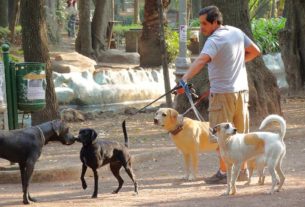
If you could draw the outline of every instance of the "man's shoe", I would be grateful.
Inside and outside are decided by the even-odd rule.
[[[210,184],[227,184],[227,178],[226,174],[221,174],[221,173],[218,169],[217,173],[210,177],[206,178],[204,178],[205,183]]]
[[[249,177],[249,173],[248,169],[242,169],[241,171],[240,169],[239,177],[238,175],[237,181],[248,181]]]

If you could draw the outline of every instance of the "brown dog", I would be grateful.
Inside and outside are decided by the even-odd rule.
[[[186,174],[184,178],[190,180],[196,178],[198,170],[198,160],[199,152],[215,151],[217,147],[217,143],[211,143],[209,140],[209,122],[204,122],[196,121],[178,114],[176,110],[169,108],[160,108],[156,113],[154,120],[155,124],[163,127],[169,134],[178,149],[183,153],[185,165]],[[190,174],[190,161],[192,166],[192,174]]]

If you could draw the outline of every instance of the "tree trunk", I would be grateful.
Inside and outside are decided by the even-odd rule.
[[[139,24],[140,22],[139,7],[139,0],[134,0],[134,16],[133,23],[135,24]]]
[[[8,0],[0,0],[0,15],[1,13],[0,18],[0,27],[7,27],[8,25]]]
[[[108,49],[107,34],[107,29],[111,16],[111,1],[107,0],[97,0],[96,3],[94,14],[92,21],[92,49],[93,47],[95,57],[97,58],[102,54],[100,53]]]
[[[280,33],[280,43],[282,58],[284,63],[287,76],[287,80],[289,85],[289,94],[294,95],[304,89],[305,79],[305,20],[305,2],[302,0],[298,0],[292,1],[286,0],[285,4],[284,15],[287,19],[286,25],[284,29]]]
[[[281,114],[280,97],[279,89],[278,89],[275,77],[273,75],[265,66],[263,61],[261,57],[257,57],[254,61],[247,63],[247,67],[249,87],[250,98],[249,103],[249,109],[252,122],[256,123],[261,121],[263,117],[267,115],[272,113]],[[218,7],[222,13],[224,21],[224,25],[231,25],[239,28],[243,31],[253,40],[252,36],[248,12],[248,1],[242,0],[233,0],[229,1],[223,0],[204,0],[202,3],[203,7],[210,5],[214,5]],[[194,84],[196,89],[201,93],[209,88],[207,85],[208,81],[207,72],[203,71],[192,80]],[[181,102],[176,108],[181,112],[190,106],[187,102],[179,101]],[[208,104],[204,104],[199,107],[200,110],[204,110],[203,115],[207,118],[207,110]]]
[[[54,1],[55,0],[46,0],[46,18],[48,39],[52,44],[56,44],[59,43],[60,39],[59,24],[58,24],[59,22],[56,14],[59,2],[58,0]]]
[[[192,0],[192,18],[198,18],[198,14],[201,8],[201,4],[199,0]]]
[[[79,19],[79,28],[76,40],[75,48],[77,52],[88,57],[92,57],[93,50],[92,47],[92,42],[90,16],[90,2],[92,1],[84,0],[80,0],[78,1]]]
[[[22,39],[24,55],[24,60],[28,62],[39,62],[46,63],[46,79],[47,83],[46,92],[46,108],[38,112],[32,113],[32,124],[35,125],[47,121],[54,119],[59,118],[58,107],[54,86],[52,79],[52,72],[50,69],[50,59],[47,44],[46,26],[45,19],[44,1],[38,0],[22,0],[20,5],[21,9],[21,25],[23,29],[22,32]]]
[[[13,44],[14,43],[15,29],[15,27],[17,23],[17,17],[20,10],[20,0],[15,0],[11,2],[13,3],[12,6],[12,11],[10,11],[10,19],[9,23],[10,35],[10,40]]]
[[[159,34],[160,29],[159,24],[159,17],[157,0],[145,0],[144,13],[144,17],[142,33],[140,40],[139,48],[140,60],[140,64],[142,67],[153,66],[159,66],[162,64],[161,55],[161,48]],[[171,0],[163,0],[163,8],[164,14]],[[166,24],[167,20],[164,16],[164,23]]]

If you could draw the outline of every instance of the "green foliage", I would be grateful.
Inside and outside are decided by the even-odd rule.
[[[115,35],[115,37],[121,44],[121,40],[125,37],[125,32],[130,30],[131,29],[141,29],[142,27],[142,25],[136,24],[125,25],[121,24],[115,24],[113,28],[113,31]]]
[[[8,37],[9,33],[10,35],[10,31],[7,27],[3,28],[5,27],[0,27],[0,42],[1,44],[5,42],[5,41]]]
[[[190,27],[200,27],[200,23],[198,18],[194,18],[196,19],[191,19],[189,22]]]
[[[113,28],[113,32],[117,35],[122,36],[124,36],[125,32],[130,30],[131,29],[141,29],[142,27],[142,25],[136,24],[125,25],[121,24],[115,24]]]
[[[173,30],[168,27],[166,27],[165,30],[165,34],[166,48],[168,56],[168,60],[169,62],[173,62],[175,60],[179,53],[179,34],[178,32]]]
[[[278,52],[280,51],[279,42],[279,31],[285,27],[286,19],[287,18],[273,18],[267,19],[262,18],[258,19],[253,19],[251,23],[251,27],[254,39],[261,50],[263,54]]]

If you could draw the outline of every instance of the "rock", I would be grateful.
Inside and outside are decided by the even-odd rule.
[[[138,52],[127,53],[123,51],[115,49],[110,49],[112,50],[106,50],[108,51],[104,52],[97,58],[99,62],[108,63],[112,63],[129,64],[139,64],[140,62],[140,56]]]
[[[66,108],[68,109],[63,109],[60,113],[61,119],[68,122],[85,121],[85,117],[83,113],[82,112],[71,108]]]
[[[78,72],[88,71],[92,73],[95,71],[95,67],[94,67],[97,63],[93,60],[76,52],[72,52],[68,53],[57,53],[51,54],[51,70],[59,73],[63,73]]]

